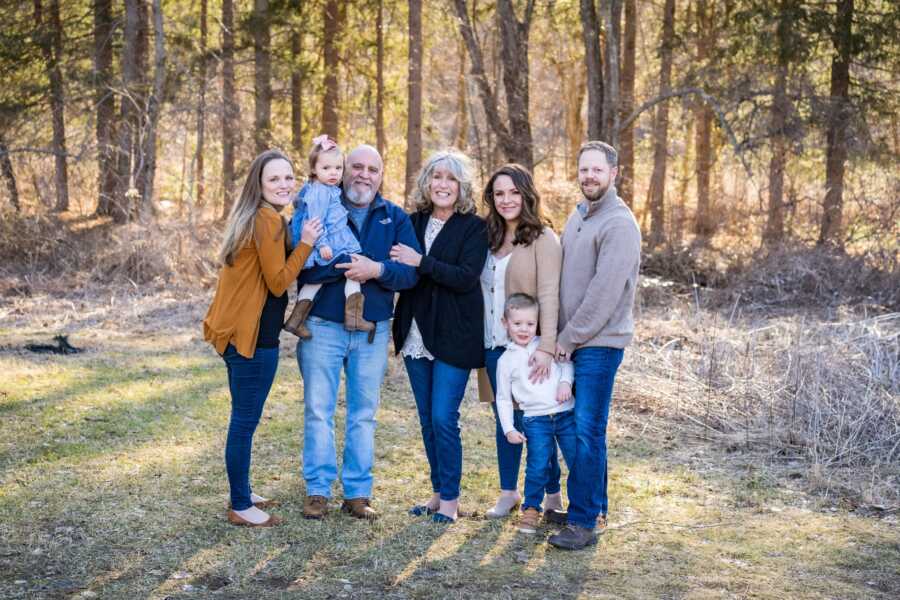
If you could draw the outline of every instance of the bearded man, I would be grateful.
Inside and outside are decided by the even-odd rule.
[[[615,375],[634,333],[633,308],[640,263],[641,237],[639,228],[631,211],[617,193],[614,184],[618,171],[616,150],[605,142],[591,141],[581,145],[578,158],[578,180],[583,197],[567,221],[562,237],[563,259],[560,287],[559,333],[557,339],[557,360],[574,362],[574,386],[577,439],[576,457],[568,478],[569,509],[567,527],[549,538],[549,543],[559,548],[572,550],[595,544],[597,540],[596,528],[601,534],[606,526],[608,509],[606,432]]]
[[[370,505],[373,482],[374,439],[381,386],[387,364],[387,347],[395,292],[413,287],[419,279],[415,268],[390,260],[390,247],[400,243],[421,251],[412,225],[403,209],[383,198],[379,192],[384,170],[382,158],[374,147],[362,144],[347,155],[343,178],[343,203],[348,212],[349,226],[360,242],[363,253],[351,255],[352,261],[302,270],[298,283],[322,283],[306,323],[312,338],[298,340],[297,357],[304,385],[304,421],[303,472],[307,494],[303,510],[304,518],[321,519],[327,515],[334,480],[338,477],[334,422],[341,371],[345,374],[346,415],[341,480],[343,487],[342,511],[361,519],[374,520],[378,515]],[[374,331],[348,331],[345,327],[345,278],[360,282],[364,301],[364,319],[375,324]]]

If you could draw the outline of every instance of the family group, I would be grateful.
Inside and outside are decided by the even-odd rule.
[[[283,153],[270,149],[255,158],[228,221],[220,254],[221,268],[216,292],[203,324],[204,335],[226,363],[232,408],[224,456],[230,488],[229,522],[240,526],[273,526],[280,520],[266,511],[276,503],[252,491],[249,479],[252,439],[276,373],[282,328],[298,336],[296,355],[303,384],[304,417],[302,463],[306,490],[303,517],[322,520],[329,510],[333,484],[340,474],[343,496],[342,511],[361,519],[376,519],[379,513],[371,506],[376,418],[391,339],[404,363],[416,405],[432,488],[432,495],[407,512],[445,525],[458,519],[463,452],[458,413],[472,370],[478,370],[479,396],[493,407],[500,493],[487,518],[517,517],[518,531],[534,534],[542,521],[564,526],[548,540],[558,548],[577,549],[593,544],[606,525],[608,511],[606,433],[615,376],[634,331],[632,312],[639,270],[641,239],[633,214],[616,192],[617,150],[604,142],[583,143],[576,162],[580,197],[559,238],[546,223],[532,173],[518,164],[505,164],[492,173],[482,192],[483,216],[479,216],[470,160],[458,151],[439,151],[426,161],[415,182],[410,214],[380,195],[384,163],[376,148],[362,144],[345,155],[334,139],[323,135],[313,140],[307,181],[297,194],[293,163]],[[342,459],[338,470],[334,417],[342,372],[345,382],[346,416]],[[563,510],[559,451],[568,465],[568,511]],[[288,286],[297,281],[297,301],[287,320]],[[524,497],[517,490],[523,446],[526,450]],[[280,213],[291,203],[294,210],[289,224]]]

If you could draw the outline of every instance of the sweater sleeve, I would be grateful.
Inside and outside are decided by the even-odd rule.
[[[562,261],[562,248],[555,234],[549,229],[545,229],[544,233],[535,241],[537,276],[537,297],[540,309],[539,319],[541,338],[538,349],[555,355],[558,322],[559,304],[559,289]]]
[[[640,234],[627,224],[615,225],[605,233],[595,265],[595,273],[586,290],[585,299],[581,304],[558,337],[558,344],[570,354],[579,345],[596,336],[605,326],[616,307],[628,281],[629,275],[640,258]]]
[[[257,213],[254,238],[259,258],[260,266],[267,288],[274,296],[281,296],[292,282],[296,279],[304,263],[312,251],[312,247],[302,242],[295,247],[289,256],[285,259],[285,241],[286,229],[281,218],[270,209],[262,209]]]
[[[514,416],[513,401],[511,391],[511,385],[512,371],[508,361],[503,360],[502,355],[498,363],[496,379],[497,383],[496,405],[498,417],[504,434],[515,430],[514,423]]]
[[[421,275],[427,276],[437,283],[457,292],[468,292],[480,284],[480,275],[487,257],[488,244],[485,223],[479,218],[475,218],[463,234],[465,242],[459,264],[453,264],[440,261],[429,255],[423,256],[417,272]]]

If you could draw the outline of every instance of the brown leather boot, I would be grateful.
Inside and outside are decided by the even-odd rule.
[[[345,305],[344,326],[347,331],[360,331],[371,332],[375,330],[374,323],[367,321],[363,318],[364,298],[362,292],[357,292],[350,295],[346,300]]]
[[[301,299],[296,302],[292,311],[288,319],[284,324],[284,329],[304,340],[311,339],[312,336],[305,324],[306,319],[312,307],[312,300],[306,299]]]
[[[352,499],[345,499],[342,504],[341,511],[359,519],[372,520],[376,520],[378,516],[377,512],[370,507],[370,500],[367,498],[356,498]]]
[[[328,499],[320,495],[312,495],[307,497],[303,507],[303,518],[319,520],[324,519],[328,511]]]

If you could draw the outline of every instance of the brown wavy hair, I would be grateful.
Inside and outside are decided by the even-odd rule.
[[[483,193],[483,202],[488,207],[487,228],[490,251],[496,251],[502,246],[506,228],[506,221],[498,212],[495,206],[493,196],[493,185],[497,178],[504,175],[509,177],[520,194],[522,199],[522,207],[515,233],[513,244],[527,246],[534,242],[542,233],[545,225],[541,210],[541,203],[540,196],[535,187],[532,175],[524,166],[514,163],[508,163],[497,169],[488,180]]]

